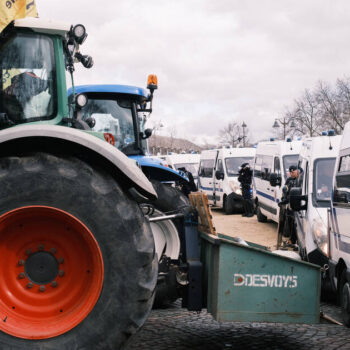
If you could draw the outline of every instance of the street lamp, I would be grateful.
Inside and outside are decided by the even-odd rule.
[[[245,129],[247,126],[243,120],[242,126],[243,134],[243,147],[245,147]]]
[[[288,119],[284,117],[282,120],[277,118],[275,118],[275,121],[272,127],[274,128],[278,128],[280,127],[279,123],[282,124],[283,128],[283,140],[285,140],[286,134],[286,127],[290,122],[290,127],[293,128],[297,127],[296,126],[293,119]]]

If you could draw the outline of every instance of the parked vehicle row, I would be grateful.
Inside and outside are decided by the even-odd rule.
[[[223,148],[221,149],[217,149],[202,151],[200,161],[198,177],[198,189],[204,192],[208,195],[209,204],[222,208],[226,214],[231,214],[235,212],[242,212],[243,204],[242,192],[238,181],[239,169],[243,163],[249,163],[252,167],[255,153],[255,148]]]

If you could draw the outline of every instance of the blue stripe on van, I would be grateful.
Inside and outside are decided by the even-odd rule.
[[[199,186],[200,188],[200,189],[208,191],[214,191],[214,188],[208,187]],[[221,192],[223,192],[223,189],[216,189],[216,191]]]
[[[274,197],[260,191],[256,191],[256,195],[257,194],[268,199],[278,203],[281,201],[278,199],[274,200],[276,199]]]

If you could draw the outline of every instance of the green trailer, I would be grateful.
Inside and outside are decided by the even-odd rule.
[[[301,323],[318,323],[320,311],[320,268],[315,265],[305,262],[278,255],[269,251],[264,247],[250,243],[243,245],[238,243],[231,237],[220,234],[218,236],[201,233],[200,238],[200,260],[203,265],[203,294],[208,311],[218,321],[278,322]]]

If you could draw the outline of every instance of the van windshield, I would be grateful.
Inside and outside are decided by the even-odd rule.
[[[252,166],[254,157],[231,157],[229,158],[225,158],[226,172],[228,177],[229,176],[238,176],[238,174],[240,166],[244,163],[249,163],[252,168]]]
[[[316,201],[330,201],[331,197],[332,182],[333,178],[333,174],[335,166],[335,158],[329,158],[325,159],[319,159],[315,160],[314,171],[314,191],[313,195]]]
[[[284,174],[285,178],[289,177],[289,167],[293,165],[296,166],[298,165],[298,161],[299,155],[286,155],[284,156],[283,156]]]

